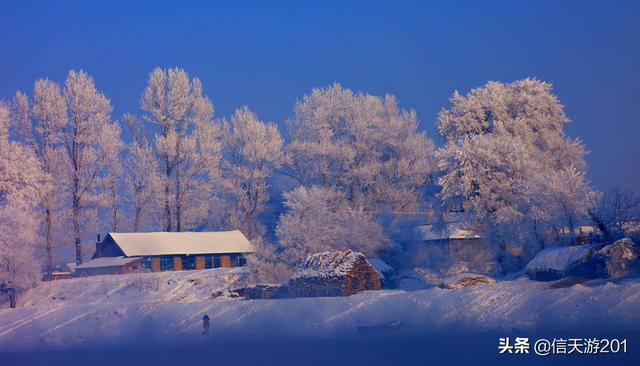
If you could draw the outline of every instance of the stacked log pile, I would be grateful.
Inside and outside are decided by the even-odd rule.
[[[289,294],[288,287],[287,285],[275,284],[258,284],[250,286],[237,290],[236,290],[241,296],[248,300],[263,299],[280,299],[287,298]]]
[[[300,268],[289,280],[289,292],[291,297],[347,296],[366,290],[381,290],[381,281],[375,267],[370,264],[362,253],[346,250],[342,251],[325,252],[309,255]]]

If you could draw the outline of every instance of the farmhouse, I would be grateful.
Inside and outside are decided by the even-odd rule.
[[[461,222],[453,222],[442,225],[438,225],[430,224],[418,226],[417,230],[423,243],[430,245],[433,249],[438,248],[446,255],[455,260],[465,260],[482,246],[483,240],[475,229]]]
[[[468,267],[467,270],[479,273],[489,273],[493,270],[495,253],[493,247],[483,239],[478,228],[463,221],[454,221],[441,224],[427,224],[416,227],[417,241],[408,246],[407,250],[412,261],[411,265],[418,267],[423,266],[443,270],[456,264]]]
[[[292,275],[289,281],[289,293],[291,297],[345,296],[351,295],[361,291],[382,289],[379,275],[374,266],[370,264],[362,253],[346,250],[344,251],[325,252],[309,255],[302,264],[300,269]]]
[[[154,272],[243,266],[246,262],[245,254],[253,252],[251,244],[245,236],[238,230],[232,231],[208,232],[159,232],[137,233],[109,233],[101,242],[99,236],[96,245],[96,251],[91,261],[79,265],[76,269],[76,276],[82,276],[125,273],[143,270]]]

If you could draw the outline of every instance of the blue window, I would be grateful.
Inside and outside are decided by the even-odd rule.
[[[173,257],[160,257],[160,270],[163,271],[173,270],[174,268],[174,264]]]
[[[146,270],[151,270],[151,258],[149,257],[143,257],[142,261],[141,262],[142,268]]]
[[[191,270],[195,269],[195,256],[191,255],[184,255],[186,256],[182,256],[183,270]]]

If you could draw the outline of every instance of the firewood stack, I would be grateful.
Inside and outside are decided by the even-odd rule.
[[[340,251],[316,253],[308,256],[299,269],[289,280],[289,292],[291,297],[345,296],[351,295],[366,290],[377,290],[381,289],[380,277],[375,269],[366,259],[362,253],[347,250]]]

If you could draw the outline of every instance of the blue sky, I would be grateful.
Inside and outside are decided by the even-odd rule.
[[[0,99],[9,99],[17,89],[31,91],[34,79],[46,76],[62,83],[68,70],[81,68],[93,75],[98,87],[110,97],[115,108],[114,119],[126,112],[139,112],[139,99],[149,72],[156,66],[182,67],[203,81],[205,91],[214,102],[217,116],[230,115],[237,106],[248,105],[263,119],[282,124],[291,114],[293,104],[312,88],[337,81],[352,89],[376,94],[395,93],[403,107],[416,109],[423,129],[436,140],[434,125],[437,112],[446,105],[453,90],[465,92],[490,80],[509,81],[530,76],[552,82],[572,121],[567,133],[584,140],[589,151],[589,179],[600,189],[618,184],[630,189],[640,186],[640,46],[640,1],[443,1],[439,2],[311,1],[237,1],[219,4],[154,1],[56,2],[2,1],[0,5]]]

